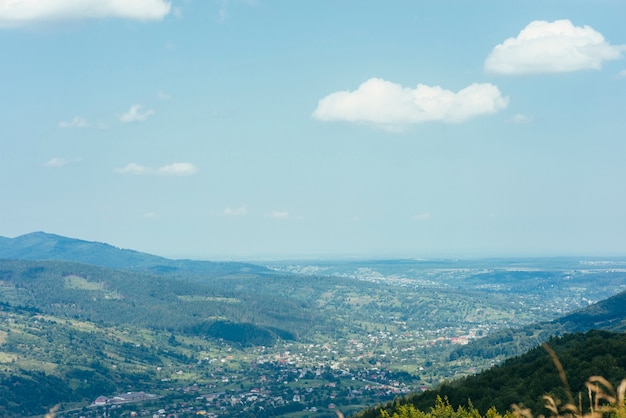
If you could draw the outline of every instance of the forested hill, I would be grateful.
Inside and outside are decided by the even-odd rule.
[[[267,268],[249,263],[229,262],[218,262],[187,260],[173,260],[128,249],[121,249],[105,243],[93,242],[60,236],[43,232],[35,232],[13,238],[0,237],[0,259],[43,260],[55,260],[75,262],[123,270],[146,271],[157,273],[174,273],[181,272],[209,274],[215,276],[222,276],[245,273],[263,273],[268,272]]]
[[[451,359],[472,358],[496,358],[500,356],[510,357],[521,354],[549,339],[552,336],[557,336],[565,333],[584,332],[595,329],[619,332],[626,332],[626,292],[622,292],[616,295],[552,321],[533,324],[517,329],[509,329],[499,331],[454,350],[451,354]]]
[[[292,336],[309,330],[311,321],[321,321],[315,315],[313,310],[301,303],[278,296],[266,296],[243,291],[216,289],[209,284],[178,280],[167,277],[110,269],[97,266],[59,261],[0,260],[0,302],[15,307],[26,308],[35,312],[110,326],[129,325],[157,330],[183,332],[225,338],[229,336],[211,334],[211,325],[224,320],[230,324],[245,324],[247,332],[240,333],[238,342],[247,345],[260,343],[255,340],[246,341],[241,339],[254,336],[251,326],[269,336],[260,342],[269,346],[277,336]]]
[[[550,394],[566,403],[567,396],[557,368],[547,351],[542,347],[537,347],[523,355],[510,359],[500,365],[473,376],[441,385],[437,389],[400,399],[383,407],[391,416],[397,409],[398,405],[412,405],[423,411],[428,411],[435,405],[437,397],[446,398],[454,408],[471,404],[484,415],[490,407],[495,406],[500,413],[509,410],[512,404],[522,404],[532,410],[535,416],[547,413],[543,408],[543,395]],[[588,410],[587,391],[584,384],[590,376],[604,376],[615,388],[626,376],[626,334],[594,330],[586,333],[576,333],[550,339],[547,343],[556,353],[565,371],[570,388],[576,400],[578,393],[583,393],[583,410]],[[381,416],[380,412],[381,406],[359,413],[358,418],[377,418]]]

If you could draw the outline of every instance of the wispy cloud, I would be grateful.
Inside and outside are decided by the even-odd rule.
[[[85,128],[90,126],[86,119],[76,116],[69,122],[65,121],[62,121],[58,123],[58,127],[66,129],[67,128]]]
[[[120,174],[143,175],[179,176],[187,176],[195,174],[198,171],[196,166],[190,163],[174,163],[156,168],[151,168],[132,162],[123,167],[115,168],[114,171]]]
[[[81,161],[83,159],[80,157],[72,158],[68,158],[56,157],[49,160],[45,163],[43,165],[44,167],[57,168],[63,167],[68,165],[77,163]]]
[[[217,21],[221,23],[226,21],[230,15],[230,10],[231,6],[235,3],[241,3],[249,5],[254,5],[258,2],[255,0],[218,0],[220,7],[218,12]]]
[[[143,218],[149,220],[154,220],[160,218],[160,216],[157,212],[151,211],[144,213]]]
[[[519,113],[517,114],[516,114],[511,118],[512,122],[519,124],[528,123],[532,120],[531,119],[529,116]]]
[[[146,120],[151,116],[155,114],[155,111],[151,109],[145,109],[144,106],[135,104],[137,105],[132,105],[130,109],[125,113],[120,116],[120,121],[126,123],[138,122],[142,122]]]
[[[171,176],[186,176],[194,174],[197,172],[197,167],[190,163],[183,162],[181,163],[174,163],[160,167],[157,170],[159,174]]]
[[[431,218],[431,214],[429,213],[420,213],[412,216],[412,219],[418,221],[423,221],[427,220]]]
[[[617,74],[618,79],[619,78],[626,78],[626,70],[623,70],[621,71]]]
[[[391,130],[402,130],[410,125],[432,121],[455,123],[466,121],[481,115],[494,113],[508,106],[508,98],[503,96],[497,87],[488,83],[475,83],[455,93],[437,86],[432,87],[422,84],[413,89],[378,78],[372,78],[361,84],[356,91],[339,91],[331,94],[320,100],[312,116],[321,121],[341,121],[365,123]]]
[[[157,94],[157,98],[161,100],[167,100],[171,99],[171,95],[163,91],[159,91]]]
[[[115,172],[122,174],[128,174],[139,175],[150,174],[150,169],[144,166],[134,163],[128,163],[125,167],[119,168],[115,168]]]
[[[555,73],[591,69],[600,69],[605,61],[620,59],[626,49],[625,45],[611,45],[605,41],[603,35],[589,26],[574,26],[570,20],[558,20],[551,22],[538,20],[530,23],[515,37],[509,38],[495,47],[486,59],[484,66],[488,72],[513,75],[522,74]]]
[[[171,3],[163,0],[134,0],[130,1],[110,0],[91,0],[87,1],[75,0],[0,0],[0,27],[10,28],[30,25],[39,23],[109,18],[120,18],[147,21],[163,19],[171,11]]]
[[[270,212],[265,214],[266,219],[267,218],[280,220],[289,219],[290,215],[288,211],[274,210]]]
[[[228,207],[224,209],[223,214],[226,216],[241,216],[247,214],[247,206],[243,205],[237,208],[232,208]]]

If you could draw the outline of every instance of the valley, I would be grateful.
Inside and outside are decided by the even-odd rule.
[[[275,262],[256,267],[220,264],[219,273],[192,263],[167,262],[172,268],[155,268],[147,255],[141,255],[146,268],[124,268],[123,262],[114,269],[104,266],[114,253],[108,249],[101,266],[57,260],[48,240],[45,260],[0,260],[0,370],[3,416],[35,416],[58,404],[60,417],[101,416],[107,408],[109,416],[176,414],[181,417],[202,414],[222,416],[335,416],[335,408],[347,415],[407,393],[420,392],[446,382],[474,374],[537,345],[551,336],[571,332],[568,322],[557,322],[571,311],[585,312],[601,301],[626,290],[623,260],[563,259],[295,261]],[[132,403],[94,404],[98,397],[112,398],[128,392],[152,394],[156,397]],[[511,344],[489,345],[500,349],[490,352],[482,342],[500,335]],[[95,261],[101,248],[78,243]],[[63,252],[71,255],[72,240],[64,241]],[[622,321],[609,320],[607,327],[620,328]],[[36,246],[29,246],[29,254],[36,253]],[[58,238],[40,236],[55,243]]]

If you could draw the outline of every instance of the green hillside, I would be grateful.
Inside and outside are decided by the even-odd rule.
[[[90,403],[97,395],[127,391],[130,387],[139,390],[157,388],[161,377],[156,369],[172,371],[185,370],[202,358],[215,356],[224,351],[255,345],[271,346],[277,339],[288,340],[312,330],[311,323],[324,323],[309,307],[276,295],[270,297],[237,290],[217,290],[208,284],[60,261],[0,260],[0,416],[25,416],[44,413],[47,409],[59,403]]]
[[[500,365],[473,376],[442,384],[434,390],[408,396],[383,407],[391,416],[402,405],[411,405],[420,410],[427,411],[437,403],[437,397],[447,399],[453,408],[473,406],[484,415],[492,406],[501,412],[511,409],[512,404],[522,404],[534,411],[535,415],[544,414],[542,395],[549,394],[566,402],[567,396],[556,366],[549,354],[543,347],[536,347],[525,354],[508,360]],[[616,387],[626,376],[626,334],[595,330],[585,333],[576,333],[550,339],[547,344],[555,351],[566,373],[570,388],[573,394],[583,393],[583,408],[588,410],[587,391],[585,383],[590,376],[603,376]],[[359,414],[358,418],[369,418],[380,417],[380,407],[370,409]]]
[[[114,270],[95,266],[58,261],[40,261],[0,260],[0,301],[13,306],[29,308],[45,314],[110,326],[129,325],[165,331],[188,332],[203,325],[226,320],[235,323],[247,323],[251,326],[266,327],[270,335],[278,336],[269,328],[282,330],[287,335],[297,335],[310,329],[309,323],[315,319],[314,311],[299,303],[277,296],[270,297],[241,291],[216,290],[207,283],[199,283],[173,279],[166,277]]]
[[[528,325],[518,329],[510,329],[502,330],[458,348],[452,351],[451,358],[457,360],[476,358],[495,358],[504,356],[509,357],[522,354],[552,337],[567,333],[584,332],[594,329],[599,329],[618,332],[626,332],[626,291],[616,295],[552,321]]]

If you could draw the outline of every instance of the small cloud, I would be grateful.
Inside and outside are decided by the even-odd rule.
[[[258,1],[254,0],[219,0],[220,8],[218,12],[217,21],[219,23],[223,23],[228,19],[230,15],[229,11],[230,7],[233,3],[241,3],[249,5],[256,5]]]
[[[621,71],[617,74],[618,79],[619,78],[626,78],[626,70],[623,70]]]
[[[224,209],[223,214],[226,216],[241,216],[247,214],[247,206],[243,205],[237,208],[231,208],[229,207]]]
[[[222,2],[223,4],[218,13],[217,20],[217,22],[222,23],[227,19],[229,14],[227,8],[223,5],[227,2]]]
[[[341,121],[367,123],[391,130],[402,130],[410,125],[432,121],[439,121],[449,123],[456,123],[465,121],[481,115],[494,113],[508,106],[508,98],[503,96],[497,87],[488,83],[475,83],[456,92],[444,89],[438,86],[431,87],[420,83],[414,90],[379,78],[371,78],[363,83],[354,91],[339,91],[331,94],[320,100],[312,116],[316,119],[324,121]]]
[[[124,167],[120,168],[115,168],[114,171],[121,174],[144,175],[178,176],[186,176],[194,174],[197,172],[196,166],[190,163],[174,163],[157,168],[151,168],[133,162],[128,164]]]
[[[197,172],[196,166],[190,163],[171,163],[173,164],[166,165],[158,168],[157,172],[162,175],[173,176],[186,176],[191,175]]]
[[[130,109],[125,113],[120,116],[120,121],[126,123],[139,122],[143,122],[151,116],[155,114],[155,111],[151,109],[146,109],[141,105],[132,105]]]
[[[430,219],[431,217],[430,213],[422,213],[420,214],[416,214],[412,216],[412,218],[413,220],[422,221]]]
[[[155,220],[159,218],[160,216],[158,213],[151,211],[144,213],[143,218],[149,220]]]
[[[72,119],[72,120],[68,122],[64,121],[59,122],[58,125],[59,128],[84,128],[89,127],[89,123],[83,118],[77,116]]]
[[[291,216],[290,215],[288,211],[283,211],[273,210],[275,211],[270,212],[265,215],[267,218],[276,219],[287,219]]]
[[[164,46],[165,49],[167,50],[171,50],[176,48],[176,44],[172,41],[167,41]]]
[[[117,168],[116,167],[115,172],[122,174],[126,174],[141,175],[150,174],[150,169],[144,166],[134,163],[130,163],[125,166],[125,167],[121,168]]]
[[[167,100],[171,99],[171,95],[163,91],[159,91],[157,94],[157,98],[161,100]]]
[[[130,19],[143,21],[154,20],[160,20],[170,13],[171,7],[170,2],[163,0],[135,0],[131,1],[109,0],[91,0],[87,1],[67,0],[0,0],[0,27],[11,28],[25,26],[40,23],[58,22],[97,19],[112,18]]]
[[[519,113],[513,116],[511,120],[515,123],[519,124],[528,123],[531,121],[531,118],[523,114]]]
[[[53,158],[42,165],[45,167],[58,168],[73,164],[80,162],[83,159],[79,157],[69,159],[57,157],[58,158]]]
[[[589,26],[575,27],[570,20],[558,20],[551,22],[538,20],[530,23],[515,37],[509,38],[494,48],[487,58],[484,65],[486,71],[507,75],[522,74],[556,73],[592,69],[600,69],[604,61],[614,60],[622,58],[622,54],[626,49],[625,45],[613,46],[606,42],[603,35]]]

